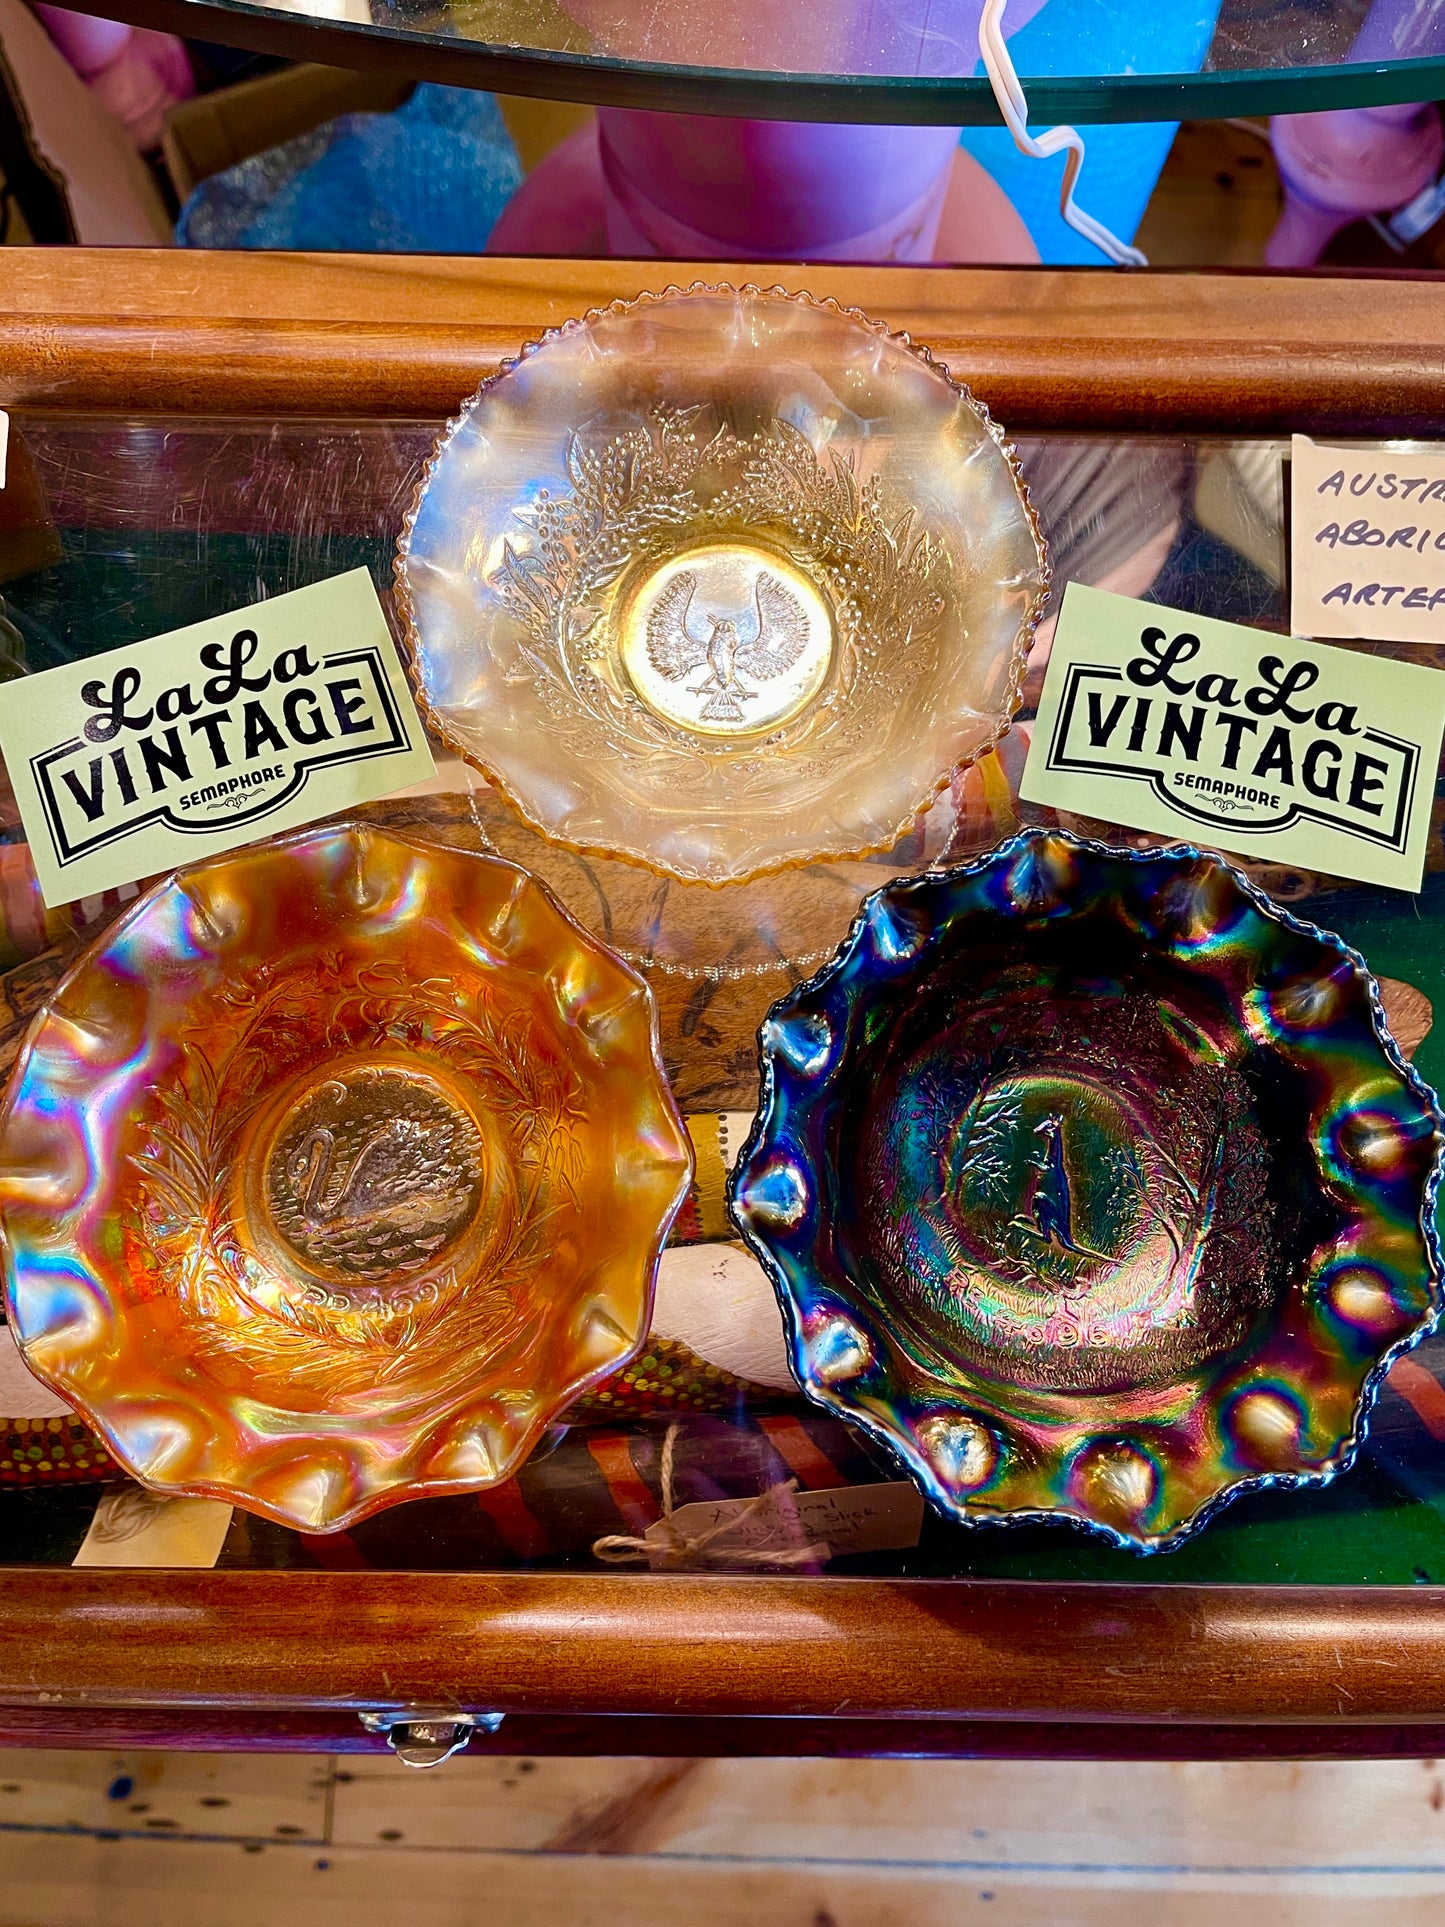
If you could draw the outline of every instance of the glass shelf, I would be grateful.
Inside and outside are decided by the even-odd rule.
[[[825,7],[792,0],[467,0],[112,0],[111,12],[225,44],[499,90],[620,106],[780,119],[950,125],[996,123],[999,117],[977,61],[978,0],[839,0]],[[1035,122],[1096,122],[1216,118],[1435,98],[1445,79],[1445,12],[1399,0],[1245,0],[1181,0],[1166,10],[1140,0],[1014,0],[1006,19]]]
[[[364,564],[387,596],[394,536],[438,423],[31,416],[14,416],[13,487],[33,460],[30,524],[0,530],[0,614],[9,626],[6,648],[33,670],[94,653]],[[848,1428],[783,1392],[745,1396],[721,1374],[701,1383],[666,1345],[652,1346],[606,1408],[594,1404],[551,1434],[506,1494],[404,1504],[337,1538],[301,1536],[236,1511],[219,1559],[223,1569],[601,1572],[592,1544],[659,1511],[662,1441],[675,1423],[675,1501],[748,1496],[792,1476],[806,1486],[898,1480],[900,1472]],[[825,1574],[1173,1582],[1445,1585],[1445,1336],[1426,1342],[1383,1392],[1358,1463],[1326,1489],[1258,1493],[1236,1502],[1181,1550],[1145,1560],[1065,1526],[963,1529],[928,1513],[915,1548],[836,1559]],[[667,1065],[683,1109],[699,1119],[749,1112],[756,1101],[755,1028],[766,1006],[844,932],[859,895],[899,870],[988,847],[1030,814],[1002,784],[964,786],[918,841],[869,863],[804,874],[793,898],[752,896],[709,926],[675,892],[659,911],[654,878],[645,944],[621,884],[479,809],[474,795],[418,804],[478,827],[544,872],[580,918],[640,958],[658,990]],[[1098,435],[1028,438],[1019,448],[1053,550],[1056,590],[1070,580],[1099,583],[1182,608],[1284,630],[1282,444]],[[95,1447],[80,1427],[36,1411],[0,1415],[0,1566],[70,1564],[96,1513]],[[1274,871],[1264,881],[1361,949],[1374,969],[1438,1010],[1445,995],[1445,857],[1437,827],[1425,885],[1418,897]],[[14,1034],[46,984],[45,935],[25,931],[12,894],[1,893],[9,958],[29,957],[0,981]],[[1426,1032],[1414,1060],[1428,1082],[1445,1083],[1445,1028]],[[680,1220],[683,1241],[725,1237],[715,1198]]]

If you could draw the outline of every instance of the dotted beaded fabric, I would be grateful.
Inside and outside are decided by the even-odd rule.
[[[83,1483],[121,1476],[118,1467],[97,1436],[79,1420],[56,1417],[33,1419],[0,1416],[0,1487],[50,1483]]]
[[[663,1412],[719,1412],[733,1409],[737,1404],[777,1403],[778,1393],[754,1384],[704,1360],[681,1340],[653,1337],[641,1358],[576,1402],[567,1416],[573,1420],[590,1417],[635,1418]]]

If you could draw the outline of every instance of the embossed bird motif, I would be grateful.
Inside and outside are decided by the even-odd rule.
[[[330,1200],[324,1197],[332,1171],[335,1148],[335,1134],[325,1126],[312,1129],[297,1150],[293,1170],[301,1207],[306,1222],[315,1226],[372,1222],[391,1213],[399,1203],[436,1188],[437,1172],[426,1147],[426,1135],[417,1120],[401,1118],[386,1121],[371,1132],[357,1149]]]
[[[755,699],[759,692],[746,686],[743,676],[762,683],[781,675],[798,661],[808,641],[808,618],[800,601],[778,578],[764,569],[754,581],[754,613],[745,637],[735,619],[711,615],[702,618],[711,626],[706,638],[699,638],[692,626],[692,602],[698,579],[693,571],[681,570],[663,592],[646,620],[647,657],[660,677],[676,682],[700,668],[707,669],[706,679],[688,692],[706,699],[700,712],[701,721],[744,722],[744,702]]]
[[[480,1178],[479,1145],[454,1119],[402,1115],[380,1116],[369,1107],[359,1114],[342,1109],[325,1123],[310,1123],[286,1148],[270,1179],[277,1228],[306,1260],[366,1280],[387,1278],[400,1267],[416,1268],[455,1236],[475,1205]],[[358,1094],[339,1080],[321,1088],[321,1097],[343,1106]]]

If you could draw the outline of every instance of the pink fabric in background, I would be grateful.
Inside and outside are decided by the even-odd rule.
[[[1007,264],[1033,264],[1039,257],[1028,231],[997,183],[965,152],[949,150],[934,182],[925,184],[910,246],[908,209],[896,211],[870,233],[846,232],[846,218],[829,221],[831,235],[795,231],[795,247],[770,246],[746,232],[731,242],[692,226],[635,189],[625,175],[605,173],[596,123],[588,123],[547,154],[510,201],[488,240],[489,253],[602,257],[610,254],[700,259],[768,256],[779,259],[929,260]],[[722,121],[720,128],[761,125]]]
[[[38,1],[34,9],[55,45],[106,108],[123,124],[137,148],[143,151],[159,144],[165,109],[195,94],[195,82],[184,46],[175,36],[93,17]]]

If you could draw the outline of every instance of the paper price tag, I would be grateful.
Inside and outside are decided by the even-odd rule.
[[[1023,798],[1172,837],[1337,875],[1414,890],[1421,884],[1445,715],[1445,675],[1441,671],[1300,641],[1071,584],[1066,591],[1021,788]]]
[[[1445,449],[1426,453],[1406,452],[1379,445],[1347,448],[1319,445],[1297,434],[1291,444],[1291,627],[1300,636],[1445,643]]]
[[[434,764],[369,573],[360,569],[218,618],[0,686],[0,750],[11,778],[45,902],[59,905],[258,840],[430,778]]]
[[[233,1507],[221,1501],[185,1498],[166,1498],[129,1484],[108,1489],[101,1499],[86,1535],[71,1564],[78,1567],[211,1569],[216,1565],[232,1521]]]
[[[723,1564],[729,1552],[782,1552],[811,1548],[821,1562],[849,1554],[912,1547],[918,1543],[925,1508],[921,1493],[910,1483],[890,1482],[810,1491],[777,1490],[762,1507],[747,1499],[692,1502],[678,1508],[669,1520],[656,1522],[646,1533],[651,1564],[656,1567],[675,1559],[677,1546],[703,1539],[725,1521],[734,1522],[730,1529],[708,1544],[708,1565]]]

